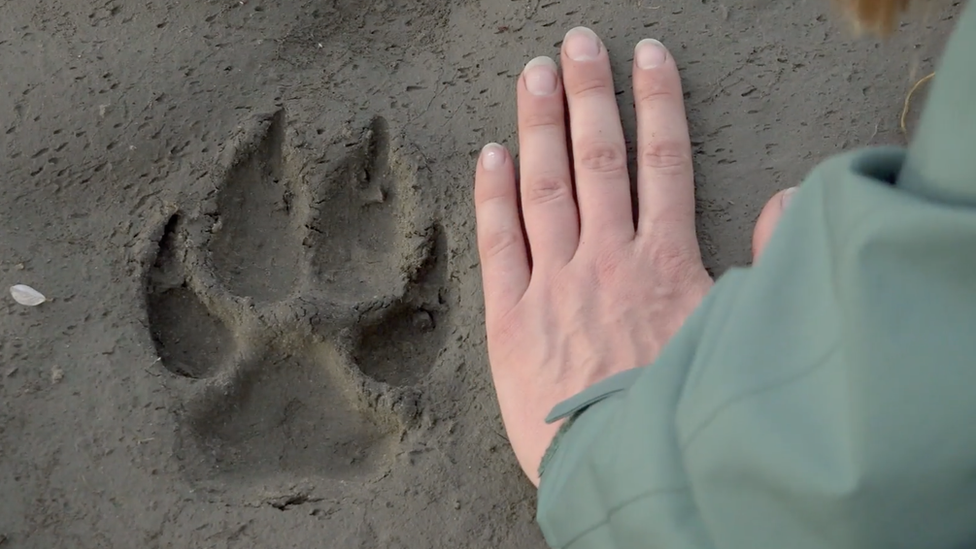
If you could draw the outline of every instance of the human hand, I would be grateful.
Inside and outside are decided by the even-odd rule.
[[[521,186],[516,184],[514,161],[504,148],[493,143],[484,149],[478,163],[475,190],[478,241],[484,287],[489,359],[506,430],[520,465],[533,483],[538,485],[538,466],[559,425],[546,425],[544,418],[556,404],[614,373],[650,364],[713,285],[702,263],[695,228],[694,187],[690,145],[680,80],[673,57],[657,41],[645,40],[636,47],[633,77],[638,127],[638,223],[634,222],[625,142],[616,101],[607,51],[593,31],[581,27],[568,32],[562,48],[562,79],[553,61],[542,57],[529,62],[517,85]]]

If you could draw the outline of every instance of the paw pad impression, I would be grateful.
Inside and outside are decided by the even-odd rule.
[[[392,137],[384,119],[371,120],[358,143],[333,143],[318,158],[292,132],[283,110],[253,119],[232,139],[223,156],[215,195],[192,214],[176,213],[166,222],[145,280],[150,333],[164,368],[175,375],[174,387],[183,400],[187,436],[179,453],[199,480],[225,474],[242,480],[315,476],[348,479],[376,474],[386,464],[400,433],[417,414],[417,386],[433,366],[444,343],[450,313],[446,305],[447,239],[435,218],[432,198],[423,195],[416,155]]]

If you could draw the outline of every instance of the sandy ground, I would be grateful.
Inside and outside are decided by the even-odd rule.
[[[487,372],[471,194],[473,164],[481,144],[495,139],[516,147],[513,86],[524,62],[539,54],[556,55],[564,31],[581,23],[598,30],[613,55],[627,132],[635,131],[628,77],[634,43],[651,36],[669,45],[683,70],[696,156],[701,237],[706,263],[714,275],[748,260],[752,221],[769,195],[800,180],[819,158],[858,145],[904,143],[897,123],[905,94],[915,80],[931,71],[959,6],[932,7],[883,47],[870,39],[852,40],[825,0],[716,2],[488,0],[378,0],[19,1],[0,0],[0,286],[29,283],[52,299],[36,309],[0,299],[0,547],[542,548],[534,520],[535,493],[521,477],[506,443]]]

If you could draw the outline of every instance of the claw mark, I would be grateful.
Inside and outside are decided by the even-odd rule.
[[[255,136],[244,139],[235,151],[234,161],[218,198],[219,219],[215,225],[211,244],[215,269],[227,288],[238,295],[253,297],[256,301],[269,302],[284,297],[292,291],[298,279],[300,252],[300,226],[296,226],[292,212],[297,174],[290,167],[289,154],[284,145],[285,124],[284,111],[278,111],[258,124]]]

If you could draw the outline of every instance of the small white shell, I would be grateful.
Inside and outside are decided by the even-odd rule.
[[[10,287],[10,291],[11,295],[16,302],[22,305],[33,307],[45,302],[46,298],[45,296],[30,286],[20,284]]]

